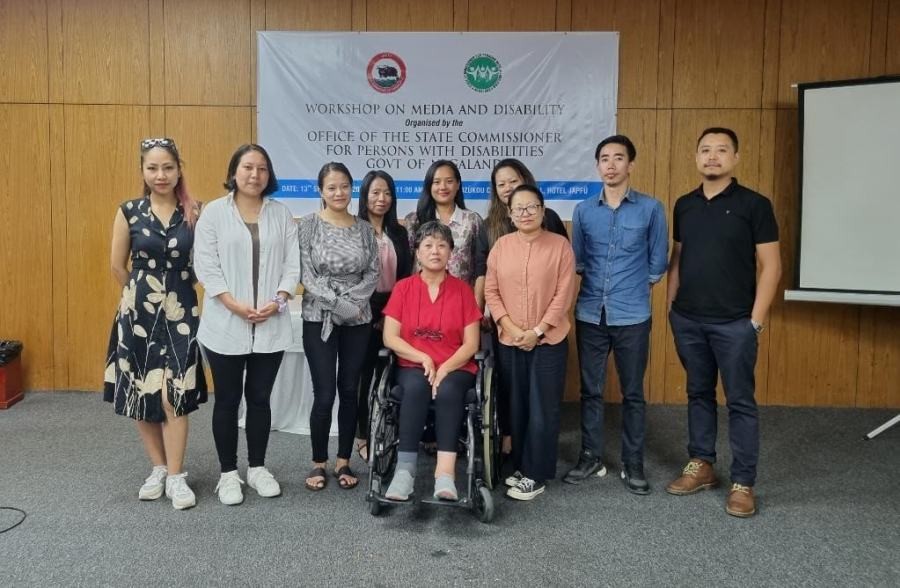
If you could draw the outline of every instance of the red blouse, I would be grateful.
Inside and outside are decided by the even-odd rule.
[[[439,287],[438,295],[433,303],[429,296],[428,287],[418,273],[396,283],[383,314],[396,320],[401,324],[400,337],[418,350],[428,354],[438,368],[463,345],[465,327],[481,320],[482,314],[477,305],[472,288],[465,282],[448,274]],[[421,367],[421,364],[398,357],[398,364],[402,367]],[[474,374],[478,370],[473,359],[460,368]]]

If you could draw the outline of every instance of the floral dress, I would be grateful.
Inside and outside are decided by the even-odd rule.
[[[196,335],[199,322],[199,312],[191,254],[194,237],[193,230],[186,222],[179,204],[166,228],[152,212],[148,196],[123,203],[120,207],[129,226],[131,253],[131,273],[124,288],[110,337],[104,381],[104,400],[114,403],[116,413],[147,422],[163,422],[166,416],[160,398],[165,380],[168,399],[177,417],[191,412],[207,399],[207,389]]]

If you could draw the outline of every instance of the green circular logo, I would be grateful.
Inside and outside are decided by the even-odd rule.
[[[490,55],[481,53],[472,57],[466,62],[464,70],[464,76],[469,87],[478,92],[489,92],[498,86],[502,77],[502,72],[500,64],[497,59]]]

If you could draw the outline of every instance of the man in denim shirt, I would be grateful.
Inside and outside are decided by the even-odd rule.
[[[599,196],[586,199],[576,206],[573,216],[573,243],[577,270],[582,280],[575,311],[577,348],[580,363],[582,448],[578,464],[563,477],[565,482],[577,484],[593,475],[604,476],[607,472],[601,460],[603,444],[603,393],[608,355],[612,350],[623,394],[622,478],[628,491],[638,494],[648,494],[650,489],[643,471],[645,412],[643,380],[648,358],[651,309],[650,288],[666,273],[668,234],[663,204],[654,198],[631,189],[629,182],[636,155],[634,144],[624,134],[605,138],[596,148],[595,157],[604,188]]]

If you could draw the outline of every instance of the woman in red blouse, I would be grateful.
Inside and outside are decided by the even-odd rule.
[[[511,395],[512,456],[516,472],[505,481],[509,488],[507,495],[518,500],[530,500],[544,491],[546,480],[555,479],[561,394],[565,387],[565,374],[568,348],[566,338],[570,328],[569,314],[574,292],[574,253],[567,238],[541,228],[544,217],[544,199],[539,189],[531,185],[520,185],[509,196],[508,207],[516,231],[498,239],[488,255],[485,285],[485,300],[498,327],[500,368]]]
[[[419,225],[415,237],[415,253],[421,272],[396,283],[384,312],[384,342],[398,357],[397,383],[405,390],[400,410],[398,460],[396,473],[385,495],[388,499],[406,501],[413,492],[418,449],[431,400],[435,401],[435,428],[438,449],[434,492],[435,499],[458,500],[458,495],[454,480],[458,433],[463,416],[465,393],[473,386],[477,369],[473,357],[479,347],[481,314],[470,286],[447,272],[447,264],[454,245],[451,230],[436,220]]]

